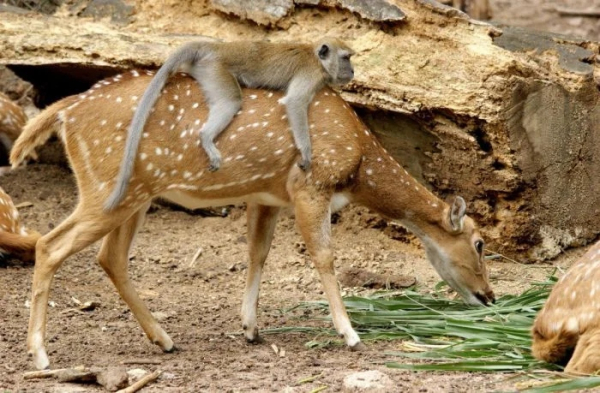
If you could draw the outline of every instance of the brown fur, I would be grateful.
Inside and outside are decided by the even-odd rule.
[[[600,300],[596,300],[600,297],[600,242],[598,242],[582,257],[576,261],[560,280],[555,285],[543,308],[537,316],[532,329],[532,353],[536,358],[551,363],[566,364],[566,371],[574,373],[593,373],[600,370]]]
[[[147,124],[125,199],[114,212],[104,212],[103,205],[118,172],[127,128],[135,105],[151,78],[136,71],[97,84],[89,91],[69,101],[61,101],[41,114],[41,119],[30,122],[15,145],[11,158],[13,165],[18,165],[24,152],[29,151],[49,131],[39,127],[52,127],[62,138],[79,187],[79,204],[70,217],[38,241],[33,281],[28,347],[37,368],[45,368],[49,363],[44,344],[48,295],[52,278],[64,259],[104,237],[98,260],[150,339],[166,351],[173,349],[173,343],[138,296],[127,274],[128,251],[152,198],[159,196],[189,208],[247,202],[249,250],[248,279],[242,307],[242,323],[247,339],[254,342],[258,337],[256,311],[262,267],[269,250],[278,213],[282,206],[293,206],[298,227],[305,241],[328,298],[335,327],[351,348],[358,348],[362,345],[348,318],[335,277],[330,237],[330,202],[344,200],[362,204],[389,218],[401,221],[422,238],[431,261],[443,277],[472,304],[493,301],[484,258],[473,245],[482,240],[474,222],[464,215],[464,202],[457,198],[451,207],[436,197],[407,173],[385,150],[340,97],[328,89],[319,92],[310,106],[308,115],[315,159],[310,173],[302,172],[294,163],[298,156],[285,117],[285,107],[279,104],[280,92],[244,89],[244,109],[217,140],[224,157],[222,169],[213,173],[206,171],[208,157],[197,153],[198,132],[208,111],[193,79],[179,75],[171,79]]]
[[[9,195],[0,187],[0,254],[9,254],[27,262],[35,261],[35,246],[37,241],[41,235],[34,231],[27,231],[20,222],[18,211]]]
[[[0,92],[0,136],[1,134],[0,143],[2,143],[8,152],[14,142],[20,134],[22,129],[26,122],[27,118],[22,108],[5,95]]]

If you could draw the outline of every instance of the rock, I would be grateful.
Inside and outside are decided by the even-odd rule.
[[[369,370],[371,371],[358,372],[347,375],[343,381],[343,392],[357,392],[380,393],[397,391],[391,379],[384,373],[377,370]]]
[[[137,368],[139,369],[132,369],[127,371],[130,381],[130,383],[133,383],[137,381],[142,378],[149,373],[147,370],[141,369]]]
[[[114,367],[103,371],[97,374],[97,383],[103,386],[108,390],[112,392],[122,389],[128,386],[129,384],[128,380],[129,378],[127,371],[122,367]]]
[[[294,8],[294,4],[292,0],[255,0],[251,1],[241,0],[210,0],[211,6],[222,12],[233,14],[243,19],[249,19],[259,24],[266,25],[274,24],[289,13]]]
[[[152,312],[153,317],[159,322],[167,319],[169,316],[167,313],[159,311],[155,312]]]

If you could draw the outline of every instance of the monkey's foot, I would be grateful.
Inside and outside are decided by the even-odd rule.
[[[305,172],[309,171],[311,167],[311,160],[303,159],[298,162],[298,164],[299,168]]]

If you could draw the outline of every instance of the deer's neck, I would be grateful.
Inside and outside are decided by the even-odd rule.
[[[386,218],[399,221],[418,236],[423,238],[431,226],[439,224],[442,220],[447,209],[447,205],[416,180],[381,147],[378,142],[370,142],[370,146],[365,152],[357,175],[355,200],[368,208],[376,211]]]

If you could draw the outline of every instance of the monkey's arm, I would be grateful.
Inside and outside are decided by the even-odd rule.
[[[286,106],[287,114],[295,143],[301,154],[300,168],[305,171],[309,171],[312,160],[312,152],[308,121],[308,107],[313,98],[316,91],[323,87],[323,83],[321,79],[299,74],[290,82],[285,97],[281,100]]]
[[[207,44],[202,42],[197,42],[184,45],[169,56],[161,68],[160,68],[144,93],[135,112],[129,129],[119,174],[116,180],[114,190],[104,205],[105,211],[110,211],[117,207],[125,196],[128,184],[131,177],[142,133],[151,111],[170,75],[175,72],[184,65],[193,65],[200,58],[205,55]]]

